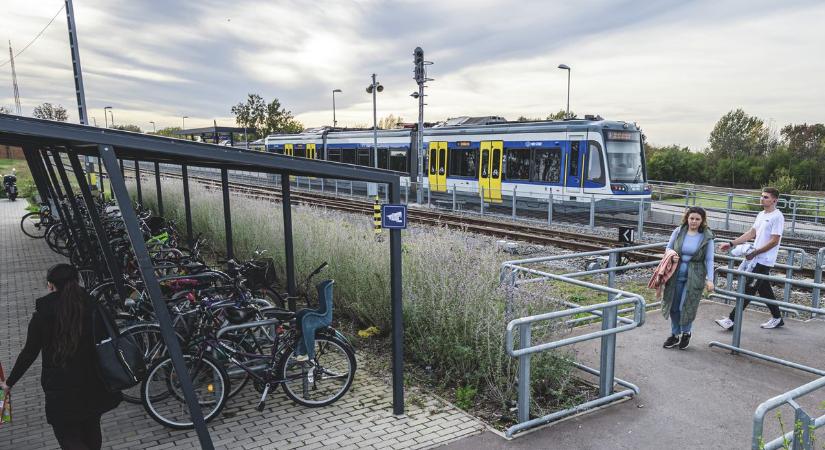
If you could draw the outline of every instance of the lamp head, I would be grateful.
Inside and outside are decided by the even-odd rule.
[[[376,88],[377,92],[381,93],[384,89],[383,85],[379,84],[378,84]]]
[[[369,85],[366,89],[366,91],[369,95],[370,94],[373,92],[373,85]]]
[[[335,89],[331,92],[336,93],[342,93],[342,90],[340,89]]]
[[[413,93],[409,95],[415,99],[418,99],[420,95],[419,94],[418,92],[413,92]]]
[[[568,65],[564,64],[561,64],[557,67],[560,69],[566,70],[570,70],[570,67]]]

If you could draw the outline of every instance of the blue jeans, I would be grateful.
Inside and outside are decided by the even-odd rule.
[[[690,333],[692,328],[692,322],[688,323],[685,325],[680,325],[681,315],[684,303],[686,291],[686,285],[689,266],[687,262],[681,262],[677,274],[676,295],[671,305],[670,315],[672,330],[672,334],[677,336],[683,333]]]

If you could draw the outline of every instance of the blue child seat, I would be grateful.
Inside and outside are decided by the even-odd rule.
[[[325,280],[316,285],[318,293],[319,303],[318,309],[301,309],[296,314],[296,322],[300,329],[302,334],[302,338],[298,343],[296,350],[297,355],[307,354],[311,360],[315,358],[315,335],[316,331],[330,325],[332,321],[333,311],[333,290],[334,280]]]

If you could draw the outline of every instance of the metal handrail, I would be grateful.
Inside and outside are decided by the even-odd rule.
[[[800,448],[813,449],[813,431],[825,425],[825,415],[815,418],[811,417],[796,403],[795,399],[808,394],[819,389],[825,388],[825,376],[772,398],[759,405],[755,411],[753,421],[752,450],[772,450],[784,447],[785,442],[791,442],[794,449]],[[794,409],[795,413],[793,430],[765,444],[763,434],[764,418],[768,412],[786,404]],[[797,422],[799,422],[799,431],[797,431]],[[801,442],[797,442],[797,437],[801,438]]]

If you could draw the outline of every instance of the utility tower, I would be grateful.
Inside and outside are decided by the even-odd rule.
[[[17,80],[16,77],[16,71],[14,61],[14,57],[12,48],[11,41],[9,41],[9,48],[10,60],[12,76],[14,97],[16,113],[18,115],[22,115],[22,111]]]

